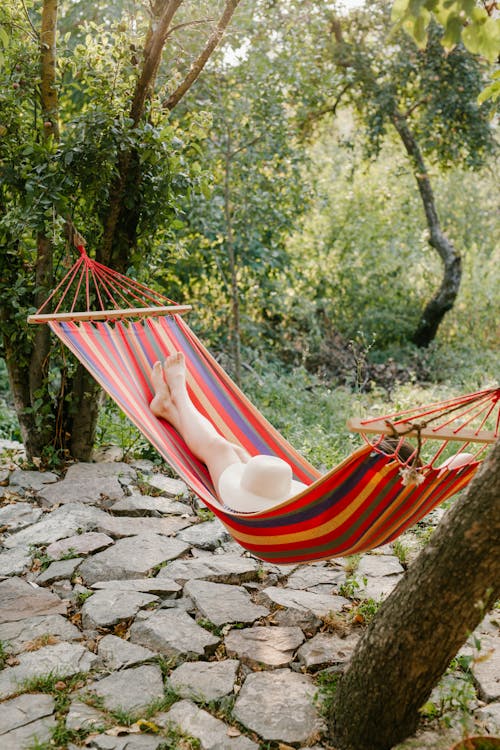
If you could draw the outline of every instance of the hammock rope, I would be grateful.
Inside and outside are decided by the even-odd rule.
[[[80,242],[79,258],[37,313],[29,318],[29,322],[46,323],[89,371],[164,458],[221,521],[236,541],[261,559],[280,564],[325,559],[362,552],[392,541],[436,506],[466,486],[480,465],[479,455],[498,435],[500,413],[493,428],[489,429],[500,403],[500,387],[381,417],[355,421],[354,430],[361,432],[366,444],[323,476],[302,457],[250,402],[194,334],[181,315],[191,308],[174,304],[168,297],[91,259]],[[239,514],[221,507],[205,466],[192,454],[171,424],[154,416],[148,406],[154,394],[150,378],[152,364],[176,351],[185,352],[188,390],[196,407],[224,437],[243,446],[252,456],[261,453],[279,456],[291,465],[294,477],[308,486],[302,493],[279,505],[256,513]],[[436,459],[456,439],[461,450],[470,443],[481,445],[465,465],[447,468],[436,466]],[[421,455],[428,440],[440,439],[436,455],[424,462]],[[404,459],[399,455],[408,437],[417,439],[417,444]],[[392,433],[395,446],[387,450],[382,441]],[[75,312],[76,305],[83,302],[86,310]],[[98,313],[90,309],[95,300],[100,306]],[[59,312],[71,300],[69,313]],[[372,443],[366,435],[378,435]],[[51,302],[55,312],[46,312]]]

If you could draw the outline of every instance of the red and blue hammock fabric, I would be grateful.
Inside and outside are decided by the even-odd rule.
[[[474,460],[459,468],[441,470],[434,465],[450,438],[460,432],[462,442],[484,442],[480,433],[487,420],[491,422],[500,404],[500,387],[426,407],[425,411],[411,410],[392,416],[391,429],[411,431],[415,420],[425,418],[427,433],[444,429],[447,436],[432,460],[418,470],[417,481],[407,481],[410,464],[385,453],[369,442],[323,476],[300,455],[242,393],[190,329],[179,313],[188,309],[173,305],[170,299],[90,258],[77,237],[78,259],[30,322],[48,323],[55,334],[68,347],[143,434],[224,525],[235,540],[259,558],[277,564],[317,560],[360,553],[392,541],[438,505],[467,485],[481,462]],[[261,512],[238,514],[221,506],[205,466],[199,462],[169,423],[154,416],[148,407],[153,396],[150,374],[153,364],[180,350],[186,356],[188,390],[196,407],[209,419],[224,437],[243,446],[251,455],[270,453],[290,463],[296,479],[308,485],[306,490],[278,506]],[[360,433],[388,432],[382,419],[361,421]],[[488,434],[487,443],[499,437],[500,410],[493,430]],[[98,313],[90,311],[92,294],[101,308]],[[433,428],[428,426],[444,416],[445,421]],[[85,312],[74,312],[84,299]],[[48,314],[41,314],[50,304],[54,310]],[[480,419],[476,431],[468,426]],[[70,312],[60,312],[64,303]],[[418,432],[418,443],[424,432]],[[458,419],[458,426],[449,426]]]
[[[164,458],[221,521],[235,540],[259,558],[274,563],[294,563],[348,555],[366,551],[391,541],[468,483],[478,467],[477,460],[460,469],[441,472],[432,466],[427,469],[420,484],[403,484],[400,462],[365,445],[324,476],[299,455],[243,394],[193,333],[179,314],[129,321],[94,321],[72,322],[53,320],[49,322],[51,329],[76,356]],[[186,358],[189,391],[195,405],[227,439],[239,443],[252,455],[263,453],[279,456],[291,464],[296,479],[308,484],[308,488],[299,495],[267,511],[248,514],[237,514],[222,507],[219,503],[205,466],[194,457],[169,423],[154,416],[148,407],[153,395],[150,379],[152,364],[176,351],[182,351]]]

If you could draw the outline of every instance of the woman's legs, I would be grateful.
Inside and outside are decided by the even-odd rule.
[[[220,435],[210,421],[196,409],[189,396],[186,385],[186,370],[184,356],[180,351],[168,357],[163,366],[158,362],[154,365],[151,376],[155,395],[150,405],[152,412],[157,416],[168,420],[184,439],[188,447],[198,459],[207,465],[213,483],[217,491],[220,475],[230,464],[248,461],[249,456],[244,449],[231,443]]]

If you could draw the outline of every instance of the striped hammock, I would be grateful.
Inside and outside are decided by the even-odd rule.
[[[368,442],[327,474],[322,475],[291,446],[244,395],[202,344],[178,313],[169,314],[168,307],[157,307],[138,320],[121,319],[121,313],[103,315],[104,320],[71,311],[70,315],[53,314],[32,316],[31,322],[47,322],[52,330],[74,354],[163,457],[221,521],[235,540],[257,557],[272,563],[296,563],[361,553],[392,541],[435,507],[467,485],[480,463],[477,459],[460,468],[443,471],[431,464],[420,475],[419,482],[404,483],[400,462]],[[294,478],[309,486],[302,493],[267,511],[241,514],[223,508],[219,503],[206,468],[190,452],[182,439],[167,421],[154,417],[149,408],[153,393],[150,377],[152,365],[175,351],[182,351],[186,358],[188,390],[195,405],[214,425],[224,437],[243,446],[251,455],[268,454],[280,457],[292,466]],[[89,272],[98,273],[97,264],[85,255],[83,285],[88,284]],[[491,391],[500,399],[500,389],[486,392],[491,401]],[[107,269],[115,280],[119,275]]]

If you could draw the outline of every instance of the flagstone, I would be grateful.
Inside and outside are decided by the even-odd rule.
[[[225,637],[225,645],[228,655],[237,657],[253,668],[257,668],[261,666],[272,667],[283,667],[291,662],[295,652],[304,641],[304,635],[301,629],[297,627],[269,627],[255,626],[255,627],[231,630]]]
[[[103,700],[103,704],[106,709],[114,711],[120,710],[128,712],[138,711],[145,708],[154,701],[162,698],[164,694],[164,688],[162,674],[160,668],[155,665],[145,665],[115,672],[104,678],[90,684],[78,691],[79,695],[95,694]]]
[[[20,574],[32,564],[32,555],[25,549],[21,547],[17,547],[7,551],[0,553],[0,577],[6,577]]]
[[[342,638],[336,634],[324,633],[319,633],[307,641],[299,648],[297,656],[300,663],[304,665],[307,669],[315,671],[333,665],[340,664],[344,664],[350,659],[358,641],[360,636],[357,634],[352,634],[345,638]]]
[[[65,614],[67,610],[66,606],[59,598],[49,591],[39,587],[34,587],[22,579],[15,577],[6,580],[0,583],[0,624],[20,620],[38,615],[49,614]]]
[[[69,467],[64,479],[56,483],[41,489],[39,495],[42,501],[49,506],[60,504],[77,502],[82,503],[97,503],[104,497],[117,499],[124,496],[123,485],[129,482],[131,477],[135,477],[135,471],[131,466],[125,463],[102,462],[104,463],[76,463]]]
[[[45,513],[38,522],[9,536],[3,543],[5,547],[11,548],[21,546],[27,548],[31,545],[48,545],[58,540],[75,534],[80,530],[86,531],[94,525],[101,511],[95,508],[76,502],[59,507],[49,513]]]
[[[10,533],[20,530],[38,521],[44,512],[32,503],[24,502],[17,502],[15,503],[9,503],[0,509],[0,527],[7,527]]]
[[[206,655],[214,651],[220,640],[200,626],[185,612],[181,610],[158,610],[145,619],[136,619],[130,630],[130,641],[136,643],[173,659],[178,664],[183,658],[187,660]]]
[[[251,623],[260,618],[269,615],[269,610],[265,607],[253,603],[247,591],[241,586],[222,584],[190,579],[184,586],[184,593],[193,600],[196,607],[203,616],[216,625],[221,625],[232,622]]]
[[[303,590],[312,590],[318,593],[334,593],[333,589],[336,589],[346,581],[346,574],[344,570],[340,568],[336,568],[326,563],[315,564],[302,566],[294,570],[288,578],[286,584],[287,588]]]
[[[49,614],[0,624],[0,641],[7,643],[9,652],[16,654],[24,650],[25,646],[37,639],[48,636],[67,641],[77,641],[83,638],[81,631],[60,614]]]
[[[219,699],[232,693],[239,664],[238,660],[226,659],[222,661],[210,662],[187,662],[181,665],[171,672],[168,679],[169,684],[173,687],[177,694],[184,698],[190,698],[207,702]]]
[[[360,560],[356,569],[355,574],[356,578],[362,579],[365,576],[381,577],[399,575],[403,574],[404,570],[398,559],[395,555],[379,554],[366,554]]]
[[[0,671],[0,698],[7,698],[17,692],[25,681],[37,677],[55,674],[61,677],[68,677],[81,672],[87,672],[99,662],[97,657],[81,645],[61,642],[57,644],[46,646],[32,652],[26,652],[18,655],[19,664]]]
[[[134,617],[140,609],[159,601],[159,597],[141,592],[109,590],[102,590],[94,592],[84,603],[81,610],[83,628],[90,628],[98,627],[105,628]]]
[[[67,560],[63,560],[52,563],[40,574],[36,577],[35,581],[39,584],[50,583],[64,579],[70,579],[73,574],[83,559],[82,557],[76,557]]]
[[[33,694],[23,694],[0,704],[0,745],[3,749],[3,736],[11,731],[27,725],[44,717],[50,716],[54,710],[54,701],[53,697],[47,694],[39,693]]]
[[[192,512],[190,506],[185,503],[161,496],[153,497],[145,495],[135,494],[126,497],[116,502],[111,506],[110,510],[113,514],[118,515],[136,516],[168,514],[175,515],[187,515],[192,516]]]
[[[282,606],[302,610],[309,610],[319,617],[324,616],[331,612],[339,612],[346,606],[350,605],[350,601],[341,596],[315,593],[315,592],[276,587],[267,587],[261,593],[271,601]]]
[[[104,512],[97,520],[96,526],[97,530],[115,538],[121,538],[145,534],[150,534],[154,533],[168,536],[173,535],[190,525],[189,519],[176,516],[165,518],[137,517],[116,517]]]
[[[109,536],[102,533],[90,531],[85,533],[75,535],[58,540],[47,547],[46,554],[53,559],[59,559],[69,553],[73,553],[78,556],[92,553],[100,551],[113,544],[114,540]]]
[[[188,545],[178,540],[157,534],[143,534],[118,540],[113,546],[86,559],[80,567],[79,572],[86,584],[90,585],[98,581],[104,581],[119,578],[127,579],[145,576],[154,567],[179,556],[189,549]]]
[[[103,727],[109,724],[109,720],[104,713],[93,707],[88,705],[80,700],[73,700],[70,705],[66,718],[66,725],[67,729],[77,731],[84,729],[97,729]]]
[[[223,524],[217,519],[213,520],[207,521],[191,526],[178,534],[178,538],[196,547],[207,550],[213,550],[229,540],[230,536]]]
[[[179,728],[182,732],[199,740],[202,750],[258,750],[258,745],[247,737],[237,734],[229,733],[227,725],[204,710],[199,708],[188,700],[181,700],[174,704],[169,711],[155,717],[155,721],[162,725],[170,723]]]
[[[36,491],[43,489],[46,485],[54,483],[59,481],[60,477],[54,473],[50,472],[44,472],[25,470],[14,470],[9,477],[9,486]]]
[[[168,477],[160,473],[154,473],[149,475],[145,481],[146,484],[156,488],[163,492],[170,497],[175,498],[188,495],[189,491],[187,485],[181,480]]]
[[[322,725],[314,703],[314,696],[316,689],[312,681],[307,675],[299,674],[288,669],[278,669],[280,670],[256,672],[248,675],[237,697],[233,710],[234,717],[249,729],[256,732],[265,740],[274,740],[293,743],[306,742],[316,736]]]
[[[142,646],[132,643],[114,635],[109,634],[105,636],[99,641],[98,648],[98,654],[108,669],[116,670],[136,665],[157,657],[156,653]]]
[[[98,581],[92,584],[92,589],[103,590],[134,591],[147,593],[156,595],[164,599],[176,598],[182,591],[182,586],[169,578],[165,577],[160,577],[159,576],[140,579],[118,579],[107,581]]]
[[[167,577],[181,582],[185,582],[192,579],[202,579],[217,583],[238,584],[246,581],[258,579],[259,570],[257,561],[251,558],[241,557],[233,554],[213,555],[209,553],[200,558],[190,558],[172,561],[158,572],[158,578]]]

